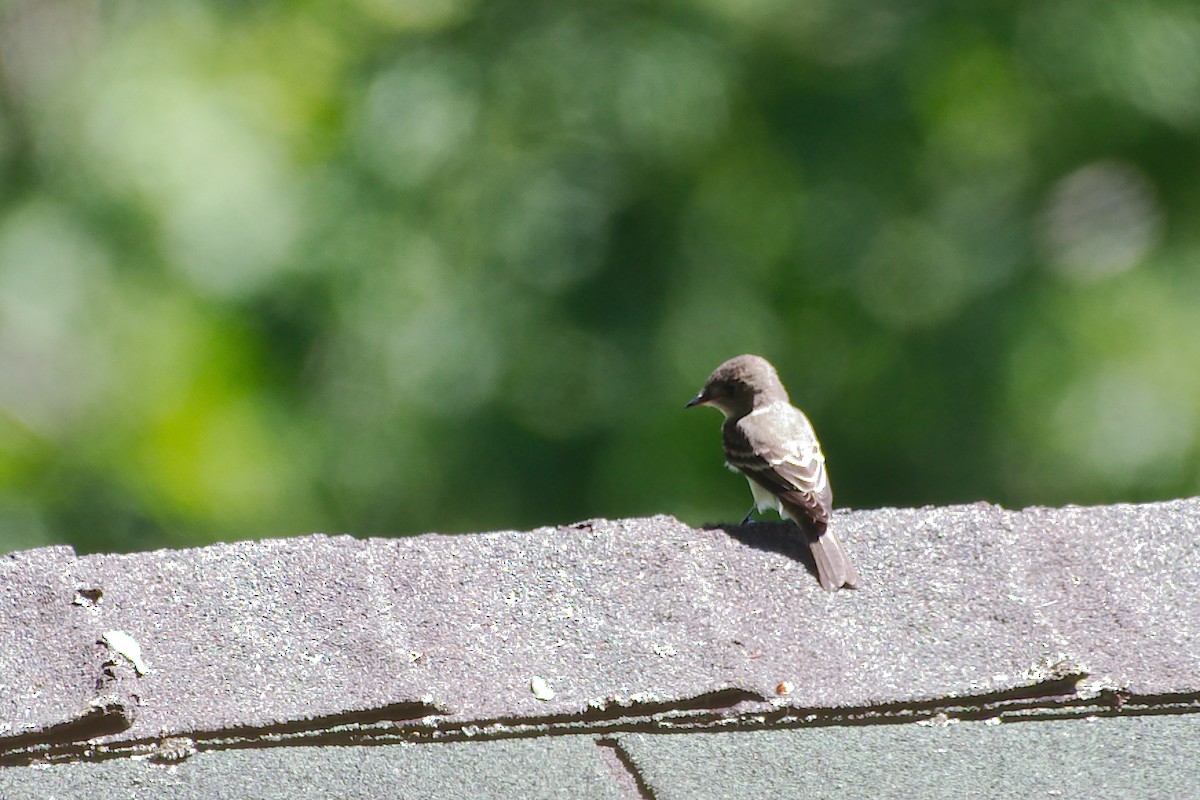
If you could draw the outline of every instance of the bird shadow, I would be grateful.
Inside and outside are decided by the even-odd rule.
[[[783,522],[755,521],[744,524],[730,523],[710,524],[702,527],[706,530],[721,530],[734,539],[749,547],[763,551],[781,554],[804,565],[814,578],[818,576],[818,571],[803,531],[793,523]]]

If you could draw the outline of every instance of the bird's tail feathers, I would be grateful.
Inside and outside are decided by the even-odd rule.
[[[812,514],[805,507],[784,503],[781,513],[800,527],[805,535],[817,568],[819,582],[823,588],[829,591],[836,591],[843,587],[855,589],[859,588],[859,576],[835,535],[828,527],[828,508],[823,519],[814,519]]]
[[[843,587],[855,589],[859,588],[859,576],[833,532],[827,529],[815,537],[810,531],[808,536],[810,549],[815,561],[821,586],[828,591],[835,591]]]

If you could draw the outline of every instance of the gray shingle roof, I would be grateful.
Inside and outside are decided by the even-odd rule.
[[[840,512],[833,521],[863,577],[863,589],[829,594],[819,589],[786,525],[693,529],[669,517],[591,522],[532,531],[385,540],[316,536],[127,555],[76,556],[65,546],[0,556],[0,765],[0,788],[24,775],[87,775],[89,770],[159,768],[121,755],[171,763],[177,749],[202,751],[173,770],[261,757],[283,764],[327,748],[253,748],[277,744],[461,742],[467,747],[423,750],[420,758],[370,747],[370,757],[419,764],[526,736],[545,742],[538,772],[522,765],[521,746],[505,743],[501,774],[521,769],[531,781],[558,763],[562,780],[590,796],[646,791],[676,758],[718,763],[723,742],[793,742],[834,755],[841,734],[861,743],[900,735],[929,742],[914,726],[861,727],[867,723],[937,719],[1017,719],[1194,711],[1200,707],[1200,500],[1149,505],[1008,511],[991,506]],[[761,731],[757,738],[660,737],[654,733]],[[148,671],[139,675],[117,636],[122,631],[136,642]],[[607,772],[571,762],[579,740]],[[1034,730],[1041,727],[962,725],[959,730]],[[539,700],[530,684],[543,678],[554,696]],[[64,773],[20,767],[33,761],[60,764]],[[683,784],[679,776],[662,779],[654,797]]]
[[[687,800],[727,798],[821,797],[872,800],[881,797],[928,798],[1079,798],[1088,800],[1177,799],[1193,797],[1200,782],[1200,761],[1194,757],[1200,736],[1200,715],[1142,716],[997,725],[975,722],[929,727],[912,725],[834,726],[685,735],[642,733],[617,734],[608,747],[587,734],[414,745],[367,747],[282,747],[205,751],[175,765],[134,758],[0,769],[0,796],[10,800],[82,799],[130,800],[347,800],[455,798],[515,798],[519,800],[625,800],[642,797]],[[605,753],[618,749],[637,776],[624,781]]]

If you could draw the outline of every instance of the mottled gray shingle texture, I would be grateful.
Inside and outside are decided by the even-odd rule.
[[[1200,714],[1187,716],[1110,718],[993,725],[981,722],[928,726],[815,727],[799,730],[780,730],[680,736],[629,734],[620,739],[656,800],[710,800],[751,797],[836,798],[840,800],[887,798],[1075,798],[1079,800],[1115,800],[1194,797],[1200,782],[1200,762],[1194,757],[1200,736]]]
[[[272,744],[463,741],[547,734],[759,729],[947,718],[1011,718],[1197,710],[1200,680],[1200,500],[1149,505],[1007,511],[990,505],[837,513],[834,522],[863,578],[862,590],[824,593],[801,560],[805,551],[784,525],[694,529],[670,517],[592,522],[532,531],[385,540],[316,536],[127,555],[76,556],[66,547],[0,556],[0,764],[153,755],[165,737],[188,737],[200,752]],[[148,673],[102,640],[107,631],[122,631],[137,641]],[[540,700],[530,686],[536,675],[554,694]]]
[[[678,734],[618,734],[608,747],[586,734],[434,744],[367,747],[285,747],[204,751],[181,763],[165,763],[144,757],[0,768],[0,796],[8,800],[298,800],[350,800],[458,798],[477,800],[557,800],[565,797],[583,800],[707,800],[753,798],[828,798],[832,800],[899,798],[1116,800],[1193,798],[1200,783],[1200,762],[1194,755],[1200,738],[1200,716],[1142,716],[997,725],[974,721],[944,726],[895,725],[814,727],[746,732]],[[603,763],[605,750],[620,751],[641,780],[628,786]]]
[[[620,787],[606,767],[593,740],[588,735],[479,742],[448,743],[436,746],[326,747],[285,747],[201,752],[180,764],[165,764],[139,758],[60,764],[51,768],[15,767],[0,769],[0,797],[11,800],[177,800],[427,800],[431,798],[511,798],[515,800],[624,800]]]

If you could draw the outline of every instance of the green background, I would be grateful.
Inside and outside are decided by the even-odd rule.
[[[680,0],[666,3],[433,0],[232,3],[30,0],[0,10],[0,551],[68,541],[84,551],[130,550],[319,531],[382,535],[512,528],[663,512],[697,523],[740,519],[750,501],[744,482],[721,469],[717,413],[682,409],[717,362],[744,351],[769,357],[822,438],[839,507],[990,501],[1011,505],[1137,501],[1196,494],[1200,476],[1200,13],[1193,1],[1079,0],[963,4],[890,0]]]

